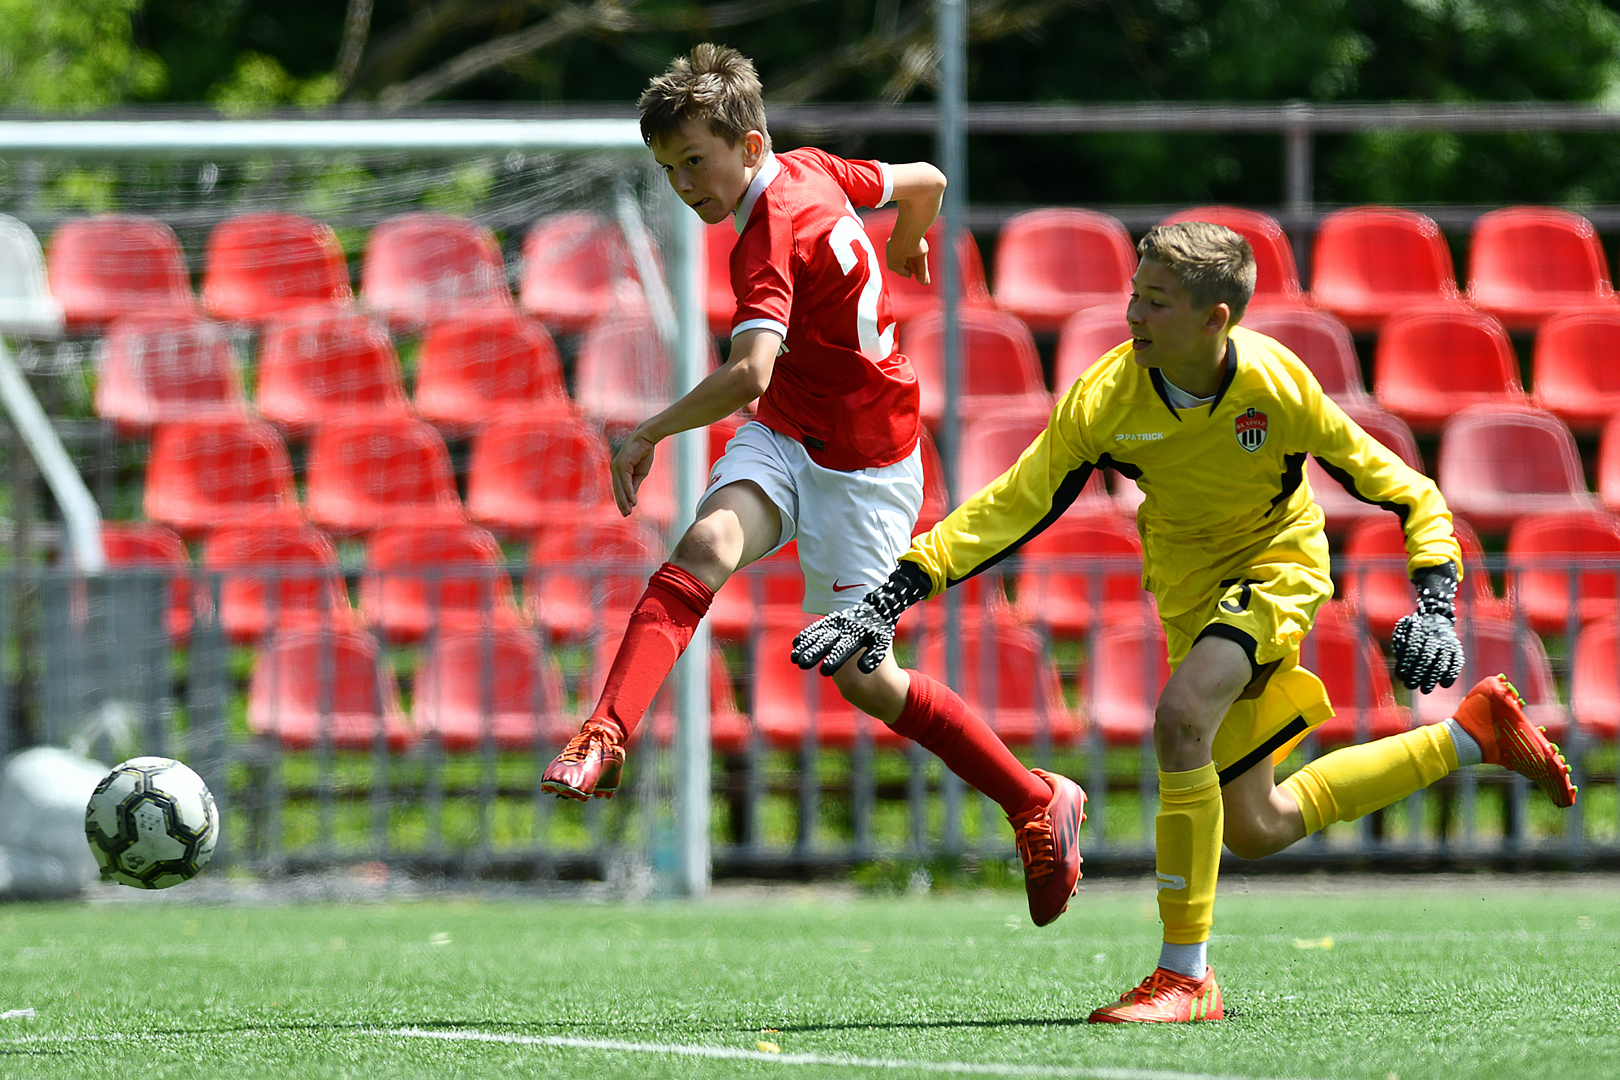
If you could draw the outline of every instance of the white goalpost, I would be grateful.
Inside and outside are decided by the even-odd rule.
[[[511,281],[497,283],[508,305],[540,321],[525,273],[528,229],[543,217],[579,211],[616,228],[633,268],[618,284],[634,288],[670,359],[669,385],[652,387],[645,400],[673,400],[707,374],[712,352],[704,303],[704,226],[671,192],[651,160],[634,121],[467,119],[313,120],[0,121],[0,211],[29,223],[42,241],[71,220],[116,214],[158,219],[180,237],[191,273],[199,277],[212,227],[233,216],[268,210],[318,219],[357,265],[366,232],[402,211],[430,211],[474,221],[510,253]],[[672,762],[673,838],[661,861],[674,869],[666,886],[683,895],[703,896],[710,884],[709,638],[701,625],[676,671]],[[8,361],[0,370],[0,398],[59,501],[79,572],[101,568],[96,506],[22,376]],[[699,429],[675,438],[665,457],[667,516],[660,522],[666,544],[689,523],[708,471],[707,431]],[[70,306],[65,347],[104,357],[111,325],[76,324]],[[265,324],[235,323],[210,308],[239,356],[264,341]],[[550,326],[567,369],[583,354],[583,322]],[[387,314],[406,372],[417,362],[421,325],[407,327]],[[36,350],[64,347],[32,334]],[[190,287],[199,310],[213,299]],[[363,281],[357,310],[368,312]],[[597,418],[611,436],[615,420]]]

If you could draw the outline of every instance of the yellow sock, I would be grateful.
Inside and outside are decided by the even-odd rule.
[[[1164,930],[1164,941],[1173,944],[1194,944],[1207,939],[1211,929],[1223,831],[1223,807],[1217,770],[1212,762],[1198,769],[1181,772],[1159,772],[1160,808],[1156,818],[1156,865],[1158,872],[1158,903]]]
[[[1431,784],[1459,767],[1454,743],[1442,725],[1425,725],[1396,736],[1337,750],[1303,767],[1279,785],[1299,804],[1308,836],[1335,822],[1352,821]]]

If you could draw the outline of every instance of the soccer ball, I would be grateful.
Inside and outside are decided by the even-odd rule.
[[[219,819],[213,796],[199,775],[183,763],[165,757],[142,756],[121,763],[95,787],[86,810],[86,835],[103,877],[130,886],[148,889],[167,888],[193,878],[210,859],[218,839]]]

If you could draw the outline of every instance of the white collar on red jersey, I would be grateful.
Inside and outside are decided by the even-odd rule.
[[[769,154],[749,186],[734,213],[734,225],[736,232],[740,235],[744,228],[759,197],[781,171],[781,166],[775,155]]]

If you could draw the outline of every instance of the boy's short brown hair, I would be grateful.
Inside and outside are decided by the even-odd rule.
[[[1203,307],[1226,302],[1232,313],[1228,326],[1240,321],[1254,293],[1256,282],[1256,263],[1251,245],[1244,237],[1227,227],[1207,222],[1193,221],[1156,226],[1144,235],[1137,246],[1140,259],[1156,261],[1171,270],[1187,290],[1195,305]]]
[[[763,134],[767,151],[771,145],[763,104],[761,84],[753,62],[733,48],[705,42],[695,47],[689,55],[675,59],[665,73],[653,79],[638,101],[641,132],[646,143],[674,135],[686,120],[707,121],[711,131],[735,147],[751,129]]]

